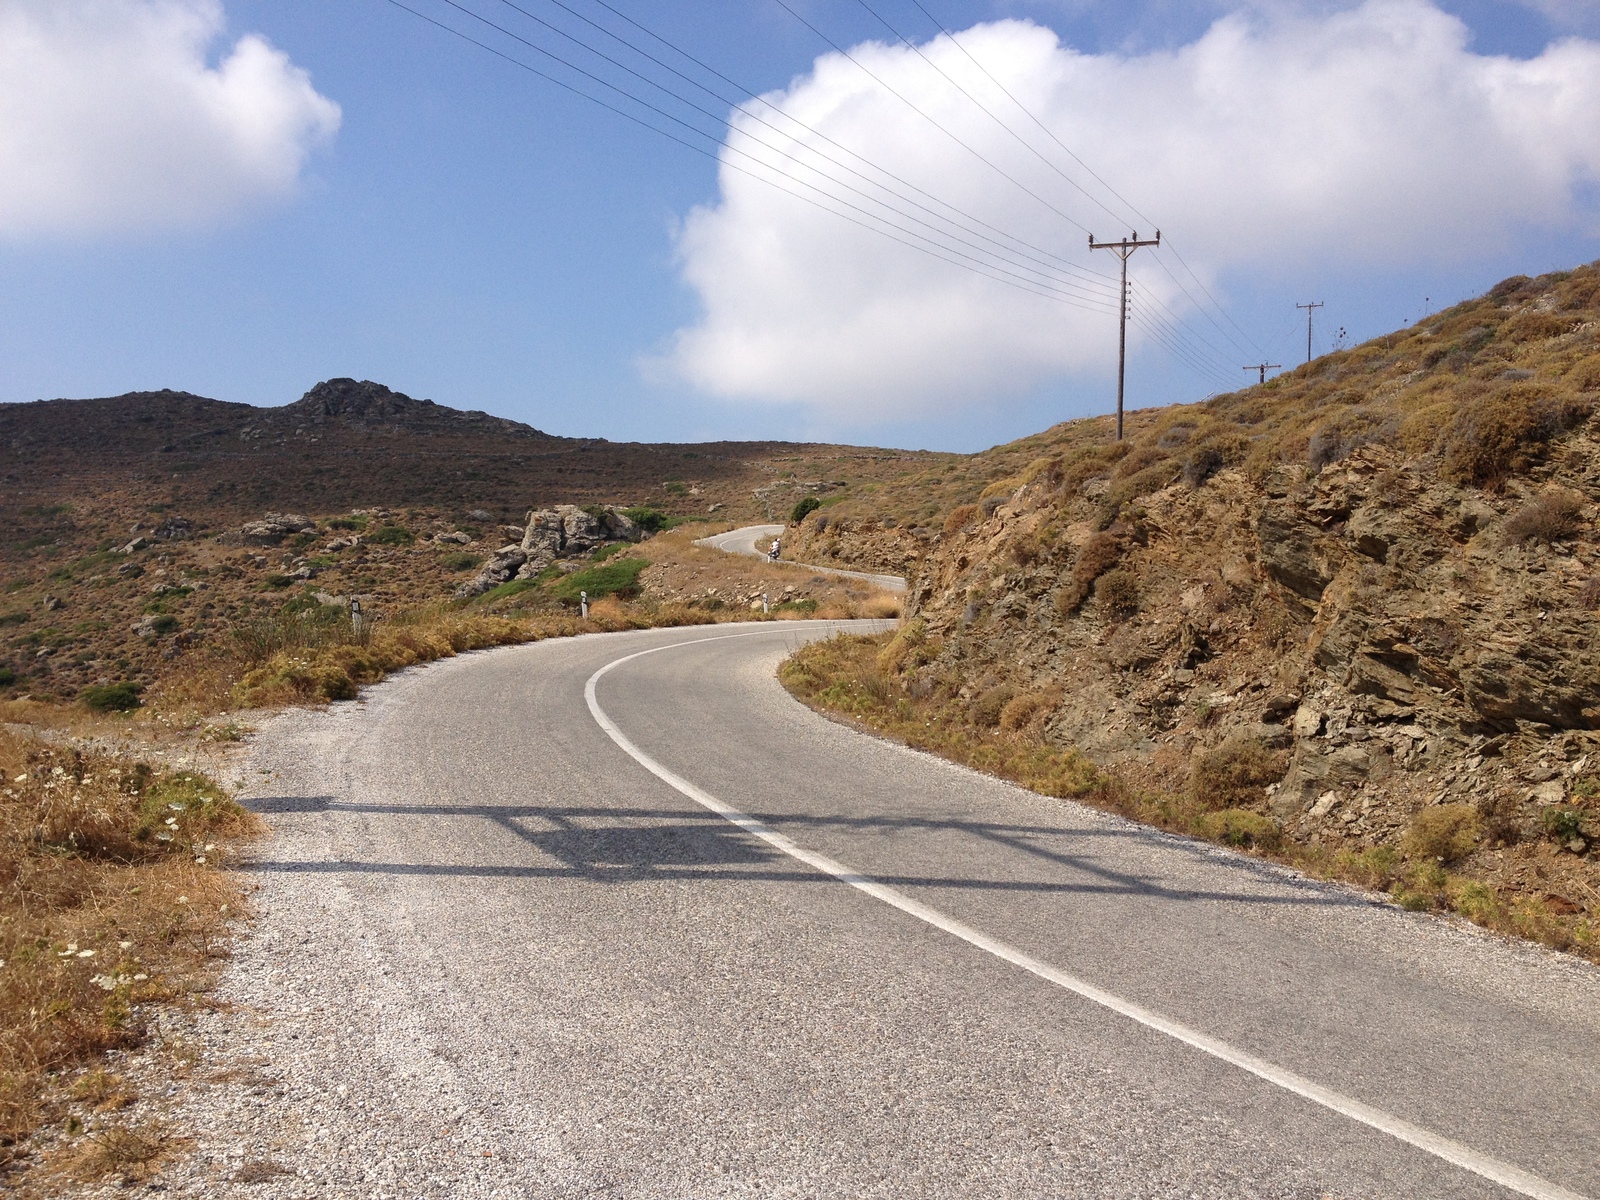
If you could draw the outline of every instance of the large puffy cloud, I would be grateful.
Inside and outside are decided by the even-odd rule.
[[[927,43],[922,51],[1123,219],[1088,201],[905,47],[867,43],[851,54],[943,127],[1100,237],[1123,235],[1137,220],[1023,117],[963,54],[963,45],[1066,145],[1162,227],[1208,282],[1231,272],[1281,271],[1324,263],[1409,264],[1465,260],[1504,250],[1533,229],[1591,227],[1593,187],[1600,171],[1600,44],[1568,39],[1529,61],[1474,54],[1464,24],[1420,0],[1372,0],[1357,9],[1230,14],[1184,48],[1140,55],[1080,54],[1030,22],[1000,21]],[[684,275],[703,300],[704,317],[679,333],[663,361],[695,386],[717,396],[808,404],[837,421],[876,420],[989,401],[1065,374],[1103,371],[1114,358],[1114,316],[1041,300],[883,238],[741,172],[756,157],[809,179],[827,137],[991,224],[1083,266],[1109,272],[1115,263],[1086,251],[1083,232],[1002,179],[842,56],[827,54],[808,75],[763,100],[818,131],[785,138],[736,113],[720,173],[720,202],[691,212],[678,237]],[[1147,251],[1134,258],[1141,296],[1181,309],[1188,301]]]
[[[259,36],[242,37],[216,67],[205,56],[224,26],[220,0],[0,0],[0,235],[19,237],[93,234],[208,224],[293,192],[309,152],[338,129],[340,108],[316,92],[306,74]]]

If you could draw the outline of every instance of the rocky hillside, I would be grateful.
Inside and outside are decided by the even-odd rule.
[[[1362,850],[1398,845],[1421,824],[1442,831],[1438,856],[1565,912],[1600,912],[1600,621],[1600,271],[1593,266],[1537,279],[1517,278],[1409,329],[1321,359],[1262,385],[1195,405],[1134,413],[1126,442],[1111,441],[1106,421],[1081,421],[811,514],[788,537],[792,551],[911,571],[910,625],[888,661],[903,695],[965,703],[976,721],[1033,728],[1051,744],[1076,746],[1135,786],[1208,808],[1251,814],[1296,843]]]

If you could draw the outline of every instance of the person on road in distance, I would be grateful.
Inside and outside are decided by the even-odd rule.
[[[775,562],[779,559],[781,548],[781,544],[780,540],[775,538],[771,544],[769,554],[769,561]]]

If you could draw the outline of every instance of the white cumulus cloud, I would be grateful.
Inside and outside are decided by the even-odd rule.
[[[1014,107],[968,52],[1055,135],[1163,230],[1207,283],[1244,271],[1276,271],[1331,262],[1395,265],[1467,261],[1504,249],[1532,230],[1592,229],[1600,153],[1600,43],[1570,38],[1525,61],[1473,53],[1465,25],[1423,0],[1375,0],[1338,12],[1279,7],[1224,16],[1191,45],[1138,55],[1077,53],[1049,30],[1021,20],[986,24],[922,45],[921,52],[1114,213],[1094,204],[905,46],[869,43],[850,50],[883,84],[837,53],[825,55],[789,87],[746,106],[784,131],[735,113],[721,164],[719,202],[690,212],[677,240],[684,275],[705,311],[657,363],[713,396],[804,404],[838,422],[868,422],[983,405],[1063,375],[1104,372],[1114,360],[1114,301],[1103,280],[1086,285],[1110,310],[1091,312],[1038,298],[894,242],[815,208],[816,193],[788,180],[789,195],[741,171],[772,163],[866,210],[877,206],[812,172],[823,168],[869,192],[874,189],[820,157],[848,158],[834,142],[1036,249],[1013,252],[1009,268],[944,236],[946,257],[968,254],[1032,278],[1028,263],[1054,254],[1080,267],[1111,273],[1112,256],[1088,252],[1083,226],[1104,238],[1151,231]],[[1189,302],[1147,250],[1135,255],[1136,305],[1159,301],[1180,312]],[[971,153],[975,150],[1039,197],[1008,183]],[[889,218],[906,230],[927,233],[903,214]],[[961,238],[987,250],[982,228]]]
[[[0,237],[66,236],[206,225],[294,192],[309,152],[336,133],[340,107],[317,93],[306,74],[260,36],[245,36],[213,67],[206,54],[224,28],[220,0],[0,0]]]

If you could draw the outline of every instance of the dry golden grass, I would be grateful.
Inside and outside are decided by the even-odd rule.
[[[0,1015],[0,1147],[13,1147],[53,1111],[49,1080],[93,1060],[104,1051],[137,1044],[143,1035],[138,1008],[146,1003],[179,1001],[206,987],[225,946],[227,920],[238,912],[239,898],[220,866],[228,853],[222,841],[253,833],[257,822],[209,781],[192,773],[160,773],[129,759],[83,753],[12,733],[0,733]],[[94,1069],[74,1084],[74,1098],[108,1110],[130,1098],[120,1080]],[[144,1161],[112,1136],[83,1161]]]

